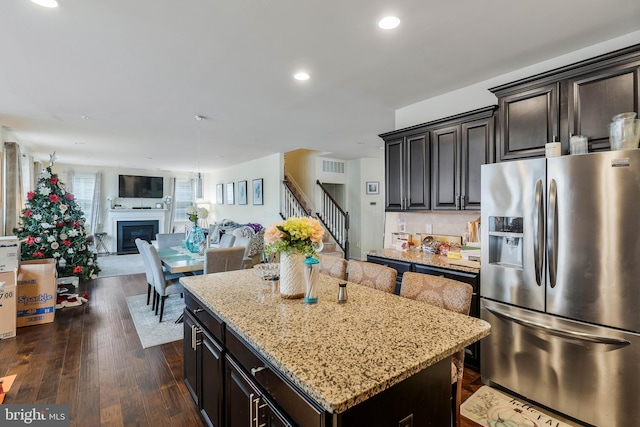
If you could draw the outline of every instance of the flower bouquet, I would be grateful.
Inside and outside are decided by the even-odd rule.
[[[280,295],[285,298],[302,298],[305,292],[304,269],[303,263],[306,255],[317,257],[317,252],[321,250],[324,233],[324,228],[318,220],[310,217],[291,217],[286,220],[277,224],[270,224],[265,231],[265,251],[268,256],[280,254]]]

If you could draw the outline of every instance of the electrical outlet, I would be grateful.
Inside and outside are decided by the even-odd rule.
[[[429,233],[433,233],[432,224],[428,223],[427,223],[425,228],[425,232],[431,234]]]
[[[399,421],[399,427],[413,427],[413,414],[411,414]]]

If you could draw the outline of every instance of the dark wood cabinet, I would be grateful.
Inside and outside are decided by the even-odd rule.
[[[456,116],[455,120],[442,127],[438,127],[432,130],[432,208],[436,210],[479,210],[481,202],[480,179],[481,165],[492,162],[495,143],[494,116],[496,106],[487,108]]]
[[[495,92],[499,99],[500,121],[500,137],[498,147],[499,161],[532,157],[545,156],[545,144],[560,137],[559,124],[559,83],[555,82],[523,90],[519,90],[514,93]],[[564,142],[563,151],[567,150],[568,142]]]
[[[554,136],[561,142],[562,154],[568,154],[570,136],[580,134],[589,138],[589,151],[609,150],[609,126],[612,116],[623,112],[638,111],[640,100],[640,45],[635,45],[490,89],[498,97],[499,103],[498,161],[535,157],[543,157],[545,153],[544,144],[553,140]]]
[[[429,163],[429,131],[418,130],[412,133],[396,135],[385,141],[386,206],[386,210],[391,211],[414,210],[424,210],[430,208]]]
[[[186,310],[183,318],[184,324],[184,367],[185,383],[205,422],[208,426],[217,427],[222,426],[223,358],[223,349],[220,343],[215,339],[211,335],[194,316],[190,311]]]

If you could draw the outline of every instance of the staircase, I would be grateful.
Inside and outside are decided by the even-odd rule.
[[[315,215],[312,214],[312,209],[308,207],[310,202],[304,197],[301,190],[290,180],[285,177],[283,184],[283,198],[280,216],[284,219],[294,216],[309,216],[316,217],[326,229],[323,238],[323,249],[319,252],[325,255],[337,256],[348,259],[348,214],[338,207],[339,211],[343,214],[337,216],[335,207],[331,207],[327,210],[324,206],[334,206],[330,203],[325,203],[326,196],[334,200],[326,191],[318,181],[318,183],[323,192],[323,208]]]

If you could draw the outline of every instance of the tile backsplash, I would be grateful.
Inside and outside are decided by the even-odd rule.
[[[391,247],[391,233],[399,232],[399,221],[404,221],[405,227],[405,231],[414,235],[418,233],[427,233],[427,224],[431,224],[432,229],[431,234],[463,236],[466,230],[467,223],[477,219],[481,216],[479,211],[444,211],[442,212],[422,212],[418,213],[410,212],[386,212],[385,219],[385,230],[384,247]]]

